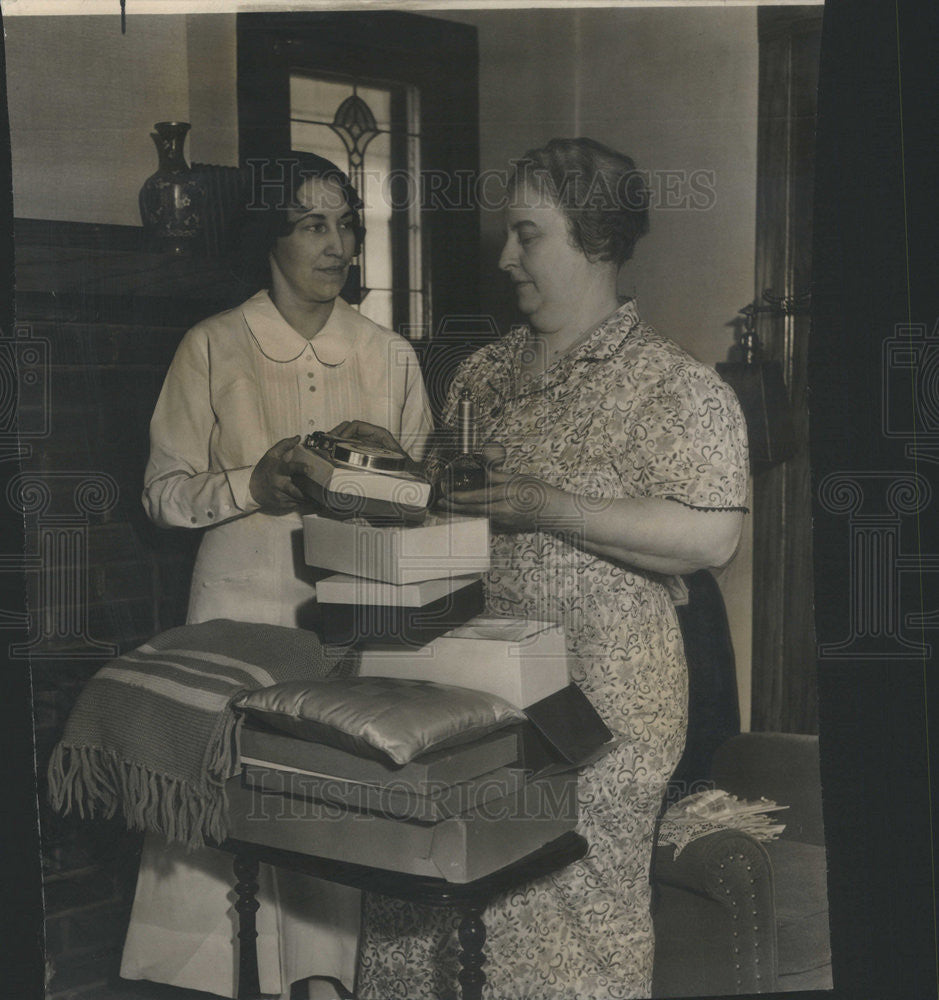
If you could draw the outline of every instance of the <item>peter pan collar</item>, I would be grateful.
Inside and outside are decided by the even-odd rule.
[[[241,306],[244,320],[261,353],[270,360],[282,363],[295,361],[311,346],[322,363],[337,367],[353,352],[358,336],[357,326],[351,321],[359,315],[343,300],[337,297],[327,322],[312,340],[307,340],[288,323],[276,308],[267,290],[262,290]]]

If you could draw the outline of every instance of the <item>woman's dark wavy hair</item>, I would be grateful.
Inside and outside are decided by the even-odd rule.
[[[335,163],[314,153],[304,152],[292,152],[261,162],[253,160],[247,190],[248,198],[240,231],[237,269],[241,280],[256,287],[266,286],[270,279],[268,256],[278,238],[290,234],[294,224],[288,220],[288,209],[300,207],[296,193],[306,180],[313,177],[334,181],[342,191],[345,201],[353,213],[353,229],[356,241],[354,254],[359,254],[365,235],[365,228],[362,222],[363,201],[348,177]]]
[[[544,192],[567,216],[573,244],[592,261],[613,261],[618,267],[631,258],[636,243],[649,229],[649,193],[644,177],[630,157],[589,138],[554,138],[543,147],[530,150],[515,163],[509,186],[509,195],[522,189],[537,196]]]

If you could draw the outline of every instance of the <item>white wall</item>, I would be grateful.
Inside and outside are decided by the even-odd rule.
[[[193,123],[186,158],[225,164],[237,163],[237,116],[235,82],[235,16],[136,16],[128,22],[127,35],[120,34],[119,19],[112,16],[13,17],[5,19],[9,114],[11,131],[15,215],[21,217],[131,225],[140,225],[137,198],[142,182],[157,168],[157,153],[149,132],[159,120],[183,120]]]
[[[235,15],[191,15],[186,18],[187,25],[190,110],[192,159],[199,162],[227,165],[238,165],[237,79],[236,58],[237,44]]]

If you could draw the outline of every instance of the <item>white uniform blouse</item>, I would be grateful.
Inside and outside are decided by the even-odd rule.
[[[338,298],[324,327],[310,342],[293,329],[279,313],[265,290],[240,306],[196,324],[183,338],[167,374],[150,426],[151,447],[142,500],[152,521],[163,526],[207,528],[196,560],[187,621],[196,622],[221,617],[293,626],[303,623],[303,611],[314,600],[316,572],[303,565],[299,514],[269,515],[260,512],[248,489],[252,469],[272,444],[286,437],[331,428],[343,420],[361,419],[387,428],[413,457],[420,458],[433,422],[414,350],[403,338],[374,324]]]

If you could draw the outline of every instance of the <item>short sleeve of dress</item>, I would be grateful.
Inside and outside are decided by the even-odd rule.
[[[629,407],[613,407],[614,423],[610,430],[614,453],[620,453],[619,471],[625,494],[675,500],[693,508],[711,510],[747,510],[748,466],[746,427],[739,403],[732,389],[710,369],[690,359],[674,359],[639,388]]]

